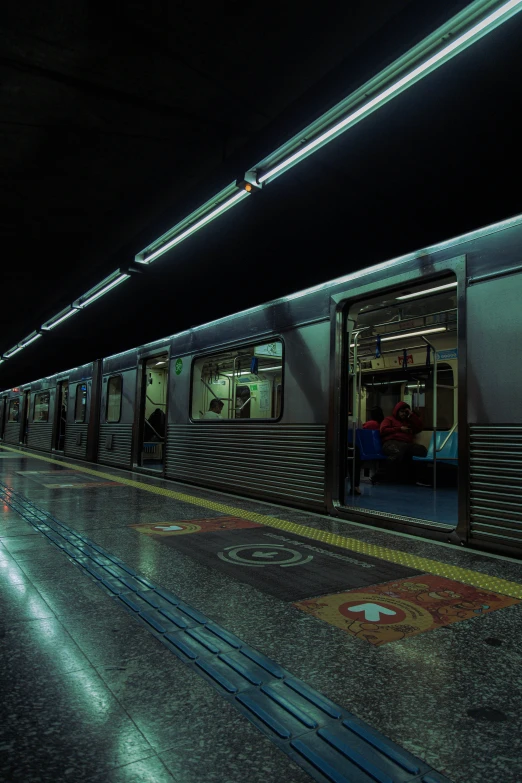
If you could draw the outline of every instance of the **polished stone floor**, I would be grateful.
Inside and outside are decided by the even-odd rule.
[[[115,484],[94,481],[89,475],[73,479],[60,466],[30,457],[0,452],[0,481],[92,540],[221,625],[457,783],[519,783],[522,779],[522,602],[377,647],[295,607],[292,603],[192,556],[186,549],[169,546],[157,535],[147,535],[133,526],[181,527],[179,523],[225,518],[226,514],[195,502],[212,501],[387,547],[521,583],[522,564],[289,509],[132,474],[145,488],[116,483],[131,474],[101,467],[115,476]],[[74,781],[125,783],[277,781],[304,783],[312,779],[225,701],[216,691],[184,665],[45,538],[6,504],[0,508],[0,781],[35,783]],[[195,498],[193,503],[146,492],[146,485],[173,489]]]

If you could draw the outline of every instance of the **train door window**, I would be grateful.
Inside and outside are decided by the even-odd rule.
[[[166,419],[168,384],[168,354],[163,354],[142,361],[141,365],[142,379],[142,392],[140,413],[141,423],[140,430],[142,434],[140,447],[139,464],[143,467],[162,472],[164,465],[164,451],[166,435]]]
[[[37,422],[48,422],[49,418],[49,407],[50,395],[49,391],[35,393],[34,401],[33,416],[33,421]]]
[[[275,420],[281,415],[283,382],[283,344],[281,340],[274,340],[268,343],[261,343],[220,352],[211,356],[202,357],[195,360],[192,366],[192,419],[216,423],[225,420]]]
[[[108,378],[107,389],[106,414],[106,423],[116,423],[120,421],[122,404],[122,375],[116,375]]]
[[[87,383],[79,383],[76,388],[74,419],[75,423],[85,423],[86,419],[87,390]]]
[[[344,503],[370,515],[387,516],[413,521],[428,521],[454,528],[458,521],[458,386],[457,382],[458,356],[457,285],[455,277],[448,276],[443,282],[418,284],[408,289],[378,294],[370,299],[348,304],[345,350],[346,373],[345,402],[347,434],[344,467]]]
[[[16,397],[11,399],[9,405],[8,422],[18,422],[20,413],[20,398]]]

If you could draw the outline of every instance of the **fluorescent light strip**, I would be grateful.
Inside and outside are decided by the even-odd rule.
[[[398,300],[403,300],[410,299],[418,297],[440,291],[445,290],[452,288],[456,288],[458,284],[456,281],[451,283],[424,290],[401,296],[395,298]]]
[[[235,375],[236,377],[246,375],[257,375],[264,372],[271,371],[277,371],[282,369],[282,365],[280,366],[271,367],[263,368],[258,368],[258,372],[254,373],[250,371],[243,371],[239,373],[224,373],[224,375],[231,376]]]
[[[435,328],[417,331],[411,332],[407,332],[400,334],[385,337],[381,336],[381,342],[399,340],[415,336],[418,336],[427,334],[438,333],[447,331],[446,327],[438,327]]]
[[[72,308],[69,312],[54,321],[50,320],[45,323],[41,328],[47,331],[49,331],[53,329],[57,326],[76,313],[80,312],[79,308]]]
[[[24,348],[26,347],[38,339],[43,335],[40,334],[36,334],[25,342],[22,342],[21,347]]]
[[[136,258],[136,261],[143,264],[149,264],[161,255],[184,240],[217,217],[244,198],[249,195],[246,191],[240,191],[231,198],[226,201],[175,237],[160,248],[143,259]]]
[[[25,347],[24,345],[20,345],[14,349],[12,349],[4,354],[4,358],[8,359],[10,358],[20,351]]]
[[[522,6],[522,0],[509,0],[509,1],[428,59],[408,73],[403,77],[318,137],[302,147],[292,155],[278,164],[260,177],[258,182],[263,183],[283,170],[289,167],[321,145],[344,130],[358,122],[411,85],[430,70],[441,65],[443,60],[447,60],[451,55],[455,56],[465,44],[470,44],[472,39],[492,27],[505,16],[518,7]]]
[[[88,298],[88,299],[82,302],[78,299],[78,307],[82,309],[99,298],[130,277],[130,274],[122,274],[117,278],[113,281]]]
[[[370,383],[370,381],[365,381],[363,377],[362,384],[364,385],[368,385],[375,386],[379,385],[386,386],[394,384],[399,384],[406,383],[408,379],[397,380],[393,380],[385,382],[380,382]]]

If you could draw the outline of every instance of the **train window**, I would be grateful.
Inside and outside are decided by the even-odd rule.
[[[75,415],[74,417],[75,423],[84,423],[86,420],[86,408],[87,392],[87,388],[86,384],[78,384],[76,389],[75,408]]]
[[[119,422],[121,416],[122,396],[122,376],[118,375],[109,377],[107,387],[107,396],[106,419],[107,423],[114,423]]]
[[[48,391],[36,393],[35,397],[33,413],[33,421],[48,422],[49,416],[49,405],[50,395]]]
[[[8,421],[11,422],[19,422],[19,410],[20,402],[19,398],[10,399]]]
[[[280,417],[282,402],[283,347],[282,340],[274,340],[268,343],[250,345],[196,359],[192,366],[192,419],[213,422],[224,420],[246,419],[253,420],[273,420]]]

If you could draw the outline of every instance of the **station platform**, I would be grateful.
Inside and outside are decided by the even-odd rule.
[[[95,781],[102,783],[231,782],[430,783],[519,783],[522,779],[522,563],[305,512],[110,468],[0,445],[0,781],[31,783]]]

